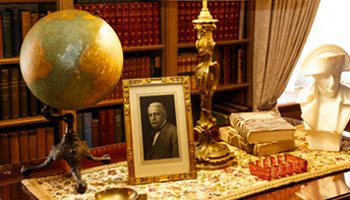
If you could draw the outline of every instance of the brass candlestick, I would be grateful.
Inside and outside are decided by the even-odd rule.
[[[199,62],[194,71],[196,85],[200,93],[201,105],[200,103],[201,109],[200,117],[194,130],[198,132],[199,135],[196,147],[196,154],[197,168],[208,169],[217,169],[228,165],[234,162],[234,156],[225,143],[218,143],[213,139],[211,130],[216,124],[216,120],[212,115],[212,98],[218,83],[220,72],[220,68],[218,63],[212,61],[212,57],[215,45],[212,34],[216,27],[215,23],[219,21],[212,17],[207,7],[207,0],[203,0],[203,6],[197,20],[193,20],[194,27],[197,31],[197,36],[196,47],[198,50]]]

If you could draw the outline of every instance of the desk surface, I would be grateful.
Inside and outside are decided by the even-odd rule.
[[[350,171],[346,172],[342,172],[309,181],[304,182],[296,184],[292,184],[287,186],[257,194],[253,196],[244,198],[250,200],[263,200],[267,199],[272,200],[288,199],[292,200],[301,199],[350,199]],[[36,199],[20,182],[12,183],[0,186],[0,200],[15,200],[19,199],[23,200]]]

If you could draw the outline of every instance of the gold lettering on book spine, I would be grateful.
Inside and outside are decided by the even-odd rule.
[[[213,19],[207,7],[207,1],[204,0],[200,14],[196,20],[193,20],[194,27],[197,31],[197,36],[196,47],[198,51],[199,62],[194,71],[196,85],[199,91],[201,103],[200,104],[201,108],[200,117],[194,130],[198,132],[198,142],[196,146],[196,154],[197,168],[210,169],[214,169],[223,167],[233,162],[233,154],[225,144],[216,142],[212,137],[211,129],[216,125],[216,120],[212,115],[212,98],[218,83],[220,72],[220,68],[218,63],[212,61],[212,57],[215,45],[212,32],[217,28],[215,24],[219,20]]]

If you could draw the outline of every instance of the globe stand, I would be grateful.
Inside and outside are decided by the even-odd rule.
[[[78,135],[74,132],[73,127],[74,117],[72,113],[69,113],[62,115],[53,114],[49,106],[45,105],[42,111],[43,116],[50,121],[57,121],[63,120],[66,124],[66,129],[62,139],[60,143],[55,146],[53,146],[46,160],[42,163],[38,165],[30,165],[22,166],[21,172],[23,176],[28,176],[32,171],[44,168],[48,166],[52,161],[64,159],[68,164],[70,168],[72,175],[76,182],[75,187],[76,191],[80,193],[84,193],[88,185],[82,180],[80,170],[81,158],[85,157],[90,160],[96,161],[100,161],[104,164],[109,164],[111,161],[110,155],[106,154],[101,157],[96,157],[91,154],[88,146],[85,141],[81,141]]]

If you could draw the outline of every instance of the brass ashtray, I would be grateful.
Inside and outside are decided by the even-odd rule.
[[[104,190],[96,193],[94,197],[98,200],[134,200],[138,199],[139,195],[136,191],[130,188],[112,188],[110,189]]]

